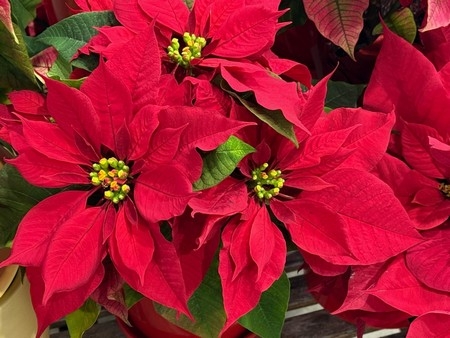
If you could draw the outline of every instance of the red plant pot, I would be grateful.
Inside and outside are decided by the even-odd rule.
[[[128,338],[196,338],[199,337],[173,324],[157,313],[151,300],[144,298],[133,306],[129,311],[129,320],[132,325],[132,328],[119,319],[117,321],[119,326],[126,336]],[[255,338],[258,336],[236,323],[223,333],[221,338]]]

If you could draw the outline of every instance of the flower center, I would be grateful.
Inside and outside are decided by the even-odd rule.
[[[172,61],[177,63],[185,68],[189,67],[192,60],[196,58],[200,58],[202,49],[206,44],[206,39],[202,37],[198,37],[194,34],[191,34],[186,31],[183,35],[183,40],[185,45],[180,54],[180,44],[178,38],[173,38],[170,45],[167,47],[169,57]]]
[[[450,184],[441,183],[439,187],[439,190],[448,198],[450,198]]]
[[[281,177],[282,171],[273,169],[267,171],[268,163],[263,163],[260,167],[253,170],[252,173],[252,178],[251,185],[259,200],[267,202],[272,198],[280,193],[280,189],[283,187],[285,180]]]
[[[118,160],[114,157],[109,158],[102,158],[99,162],[92,165],[93,171],[90,172],[91,182],[94,186],[102,186],[104,190],[104,198],[111,201],[116,204],[125,199],[130,190],[130,186],[126,184],[130,168],[126,165],[124,161]]]

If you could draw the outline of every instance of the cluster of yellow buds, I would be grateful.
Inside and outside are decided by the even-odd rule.
[[[105,189],[104,194],[104,198],[110,200],[116,204],[125,199],[130,190],[130,186],[126,182],[129,176],[130,167],[126,165],[124,161],[118,160],[114,157],[109,158],[102,158],[99,162],[92,165],[93,170],[90,174],[91,182],[94,186],[101,186]]]
[[[441,183],[439,187],[439,190],[444,193],[445,196],[449,198],[450,198],[450,186],[449,184]]]
[[[262,201],[267,201],[276,196],[280,193],[280,189],[283,187],[285,180],[281,176],[281,170],[270,169],[267,173],[266,171],[268,167],[268,163],[263,163],[260,167],[253,170],[252,173],[252,183],[253,189],[257,197]]]
[[[200,58],[202,49],[206,44],[206,39],[202,37],[198,37],[194,34],[191,34],[186,31],[183,35],[183,40],[185,45],[180,54],[180,44],[178,38],[173,38],[170,45],[168,47],[168,55],[171,60],[177,63],[185,68],[189,67],[192,60],[196,58]]]

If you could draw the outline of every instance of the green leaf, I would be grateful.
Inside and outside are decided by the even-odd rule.
[[[385,22],[389,29],[393,31],[398,35],[402,37],[412,44],[415,39],[417,31],[417,27],[414,19],[414,15],[409,8],[405,7],[398,11],[395,11],[389,14],[387,18],[385,18]],[[375,26],[372,32],[373,35],[378,35],[382,33],[383,28],[380,22],[377,26]]]
[[[358,106],[357,102],[361,95],[366,85],[357,85],[349,84],[345,82],[335,81],[330,81],[329,79],[327,86],[327,93],[325,103],[326,107],[334,109],[340,107],[349,107],[354,108]]]
[[[95,324],[100,313],[101,307],[94,300],[88,299],[79,309],[69,314],[65,318],[66,322],[69,332],[71,338],[81,338],[85,332]]]
[[[0,246],[3,246],[14,237],[18,224],[28,210],[42,200],[59,191],[56,189],[47,189],[35,187],[24,180],[14,167],[7,164],[0,169]]]
[[[294,143],[295,146],[298,147],[298,142],[294,130],[293,124],[286,119],[283,114],[281,110],[270,110],[263,107],[246,99],[248,97],[254,95],[249,93],[241,93],[239,94],[233,91],[226,82],[222,80],[220,83],[220,87],[226,92],[237,99],[252,113],[258,118],[262,121],[267,124],[280,134],[284,136]]]
[[[33,21],[36,16],[36,7],[40,4],[42,0],[10,0],[11,6],[12,16],[15,23],[23,30],[24,30],[27,25],[32,21]]]
[[[69,77],[72,70],[70,63],[65,60],[59,56],[58,56],[55,62],[49,71],[47,75],[49,77],[57,79],[66,79]]]
[[[125,302],[128,309],[130,308],[136,303],[143,298],[142,294],[141,294],[133,289],[127,284],[123,284],[125,285],[123,286],[124,292]]]
[[[267,291],[262,294],[259,304],[251,311],[240,319],[239,323],[246,328],[263,338],[280,337],[284,322],[289,301],[290,291],[290,284],[285,272]]]
[[[192,321],[184,315],[178,315],[176,311],[155,303],[155,310],[165,318],[176,325],[194,334],[204,338],[214,338],[218,336],[225,323],[226,317],[223,305],[221,284],[220,277],[218,273],[218,259],[216,258],[211,265],[201,285],[195,292],[188,302],[188,307],[196,321]]]
[[[14,35],[10,33],[4,23],[0,21],[0,89],[9,90],[13,89],[15,90],[26,89],[39,90],[34,73],[34,70],[29,57],[20,31],[17,26],[18,25],[13,24],[18,43],[15,40]]]
[[[110,26],[118,25],[118,23],[111,11],[103,11],[101,12],[89,12],[77,14],[69,17],[53,25],[48,28],[36,38],[37,42],[43,43],[49,46],[54,46],[58,51],[61,57],[69,63],[76,51],[89,41],[93,36],[97,34],[97,30],[93,27]]]
[[[187,7],[191,10],[194,2],[194,0],[183,0]]]
[[[231,174],[234,170],[239,162],[247,155],[255,151],[253,147],[242,141],[238,138],[234,136],[230,136],[230,138],[216,149],[208,153],[203,159],[203,170],[200,179],[194,183],[194,190],[203,190],[215,186]]]

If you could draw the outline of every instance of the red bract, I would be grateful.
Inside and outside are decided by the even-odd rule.
[[[283,223],[297,246],[306,253],[305,258],[313,269],[330,275],[344,273],[347,265],[364,265],[382,262],[421,241],[421,237],[414,229],[405,211],[388,186],[374,176],[368,173],[382,156],[387,146],[390,130],[394,122],[393,114],[374,113],[360,109],[337,109],[326,116],[322,114],[326,82],[326,78],[312,89],[308,97],[305,123],[311,130],[311,136],[296,128],[297,139],[301,143],[298,147],[266,125],[246,130],[240,136],[258,150],[244,159],[239,166],[241,175],[226,181],[188,202],[195,212],[207,213],[206,205],[214,205],[214,215],[221,215],[223,220],[234,214],[228,222],[220,222],[215,216],[213,222],[205,222],[204,232],[198,238],[200,245],[219,235],[217,227],[226,224],[222,234],[223,245],[219,259],[219,271],[222,281],[224,304],[227,315],[225,328],[256,305],[260,296],[281,274],[284,263],[285,244],[279,225]],[[252,119],[244,109],[237,109],[234,113],[240,121]],[[235,191],[247,188],[249,195],[247,201],[237,198]],[[246,302],[235,301],[246,298]],[[224,204],[218,201],[231,201]]]
[[[102,62],[78,91],[54,80],[46,79],[48,93],[44,101],[38,96],[25,91],[12,94],[10,98],[16,110],[16,121],[9,118],[3,119],[13,146],[18,153],[18,157],[10,161],[29,183],[43,187],[62,187],[83,186],[81,190],[63,191],[37,204],[23,219],[16,234],[11,255],[1,266],[14,263],[31,268],[29,277],[33,287],[33,302],[38,315],[40,332],[53,321],[76,309],[95,291],[96,299],[101,300],[112,290],[117,290],[117,283],[109,277],[101,284],[104,274],[102,262],[108,254],[120,275],[131,287],[151,299],[188,314],[186,303],[188,297],[174,245],[161,234],[159,222],[183,213],[188,201],[194,196],[192,185],[201,174],[202,160],[196,149],[211,150],[227,140],[230,135],[247,124],[227,119],[220,112],[181,105],[185,102],[173,102],[172,106],[161,106],[158,91],[146,79],[151,78],[157,84],[160,80],[160,68],[159,57],[148,62],[147,57],[153,53],[156,41],[152,28],[147,28],[131,42],[135,53],[125,50],[107,64]],[[36,113],[43,110],[49,119],[36,119]],[[27,101],[31,96],[35,99],[31,104]],[[116,67],[116,62],[121,62],[121,68]]]
[[[448,338],[450,335],[448,328],[448,324],[450,320],[450,311],[433,311],[424,314],[420,316],[412,322],[408,331],[407,338],[437,337]]]

